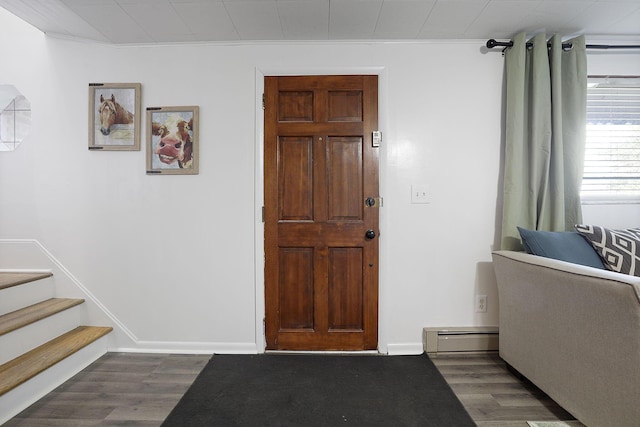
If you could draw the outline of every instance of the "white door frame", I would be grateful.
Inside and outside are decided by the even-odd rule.
[[[349,74],[378,75],[378,123],[384,139],[385,124],[384,119],[387,115],[383,113],[381,106],[387,105],[387,79],[385,67],[309,68],[284,68],[280,66],[258,66],[255,70],[255,137],[254,160],[254,190],[255,194],[254,211],[254,232],[255,242],[254,246],[255,276],[255,340],[257,353],[265,353],[266,341],[264,324],[265,312],[264,271],[265,264],[264,239],[264,225],[262,221],[262,207],[264,203],[264,113],[263,106],[264,80],[265,76],[310,75],[342,75]],[[387,318],[385,314],[389,312],[386,308],[385,303],[388,299],[384,297],[387,290],[383,278],[386,271],[384,261],[387,249],[383,239],[379,243],[379,281],[378,352],[386,354],[388,345],[387,326]],[[383,142],[380,149],[379,163],[380,173],[380,195],[384,195],[385,187],[386,150]],[[384,210],[380,211],[380,229],[386,229]]]

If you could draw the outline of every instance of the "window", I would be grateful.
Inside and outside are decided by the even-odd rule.
[[[582,197],[585,202],[640,202],[640,78],[607,78],[590,78],[587,90],[587,135],[583,181],[582,186]]]
[[[11,151],[15,150],[29,132],[31,125],[31,109],[29,100],[22,95],[13,85],[0,85],[0,151]]]

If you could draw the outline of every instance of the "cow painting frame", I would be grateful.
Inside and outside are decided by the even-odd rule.
[[[141,83],[89,83],[89,133],[88,146],[89,150],[114,151],[140,151],[141,145]]]
[[[167,107],[146,107],[146,174],[174,175],[195,175],[199,173],[199,106],[171,106]]]

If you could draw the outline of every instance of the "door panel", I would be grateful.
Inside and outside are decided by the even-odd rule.
[[[313,299],[313,279],[312,275],[313,267],[313,248],[280,248],[280,264],[279,295],[281,307],[280,312],[280,328],[293,330],[300,329],[312,330],[314,326],[313,321],[314,304]]]
[[[328,96],[329,100],[328,105],[328,121],[339,121],[344,122],[349,121],[358,122],[362,122],[362,92],[358,91],[329,91]]]
[[[377,127],[377,76],[293,76],[295,77],[265,77],[265,328],[267,349],[298,350],[360,350],[377,348],[378,318],[378,240],[365,238],[365,232],[372,229],[378,234],[378,207],[367,206],[364,202],[367,197],[378,197],[378,151],[371,143],[371,134]]]
[[[313,121],[313,91],[281,91],[278,96],[278,120],[281,122],[309,122]]]
[[[344,330],[362,331],[364,327],[363,320],[363,299],[362,278],[363,252],[361,248],[330,248],[329,281],[329,329],[333,331]]]
[[[363,188],[362,161],[362,139],[358,137],[330,137],[329,142],[327,171],[329,192],[328,197],[329,221],[362,221],[364,203],[362,194]]]
[[[279,194],[280,220],[313,220],[313,157],[312,153],[313,139],[309,137],[282,137],[279,142],[278,159]]]

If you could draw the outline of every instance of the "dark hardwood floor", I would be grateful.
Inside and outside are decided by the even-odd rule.
[[[159,426],[179,400],[211,357],[210,355],[184,355],[121,353],[108,353],[88,367],[5,424],[5,427],[20,426],[24,427],[121,426]]]
[[[210,355],[184,355],[117,353],[108,353],[74,377],[6,423],[4,427],[109,426],[159,426],[185,392],[209,359]],[[510,372],[495,353],[476,355],[437,356],[432,359],[474,420],[480,427],[527,427],[526,421],[549,421],[566,420],[571,427],[582,426],[539,390],[526,381],[520,380]]]
[[[572,427],[583,427],[583,425],[530,382],[511,372],[496,353],[434,356],[432,360],[478,426],[483,427],[528,427],[527,421],[563,421]]]

